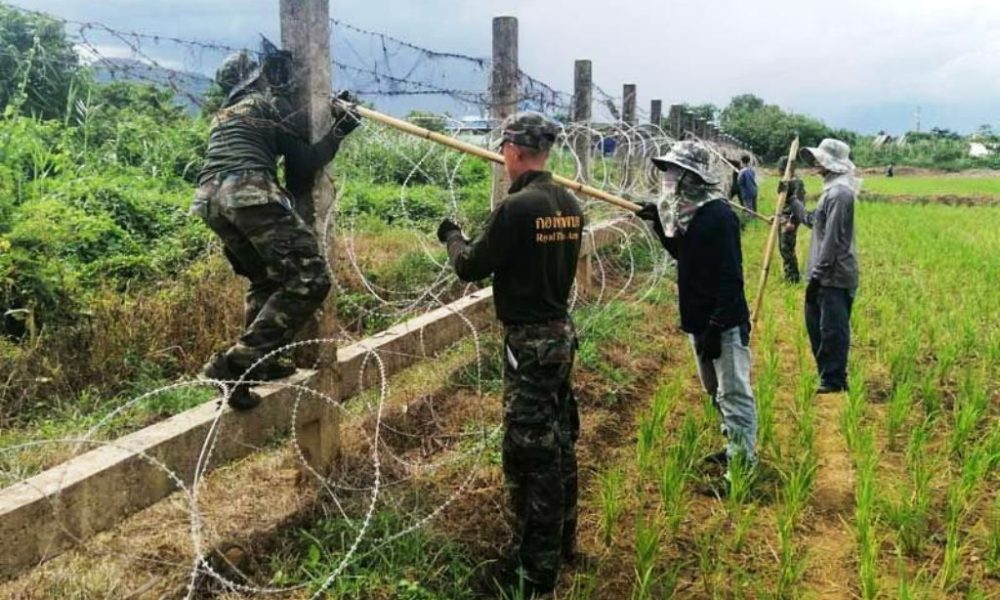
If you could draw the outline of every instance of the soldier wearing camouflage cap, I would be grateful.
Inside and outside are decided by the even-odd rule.
[[[511,184],[508,197],[492,212],[474,240],[468,241],[454,222],[446,218],[437,230],[460,280],[477,281],[492,275],[496,313],[504,328],[504,436],[502,448],[503,468],[516,522],[517,547],[512,568],[496,577],[503,586],[520,587],[524,597],[553,590],[562,564],[574,559],[577,513],[577,472],[575,445],[580,426],[570,378],[576,347],[576,333],[568,312],[568,298],[574,280],[581,244],[584,220],[580,203],[545,171],[548,154],[558,136],[558,127],[543,114],[522,111],[503,121],[499,144]]]
[[[721,415],[723,433],[727,439],[726,448],[703,459],[706,470],[725,470],[725,476],[703,487],[703,491],[720,496],[728,494],[731,470],[752,468],[756,461],[756,406],[750,381],[749,312],[745,297],[739,220],[724,197],[720,187],[721,179],[712,169],[709,150],[696,141],[682,141],[674,144],[666,155],[652,159],[654,164],[664,172],[664,191],[657,203],[645,203],[637,215],[650,221],[663,246],[677,260],[677,279],[681,327],[690,337],[701,382]]]
[[[264,356],[292,342],[296,333],[320,306],[331,286],[328,268],[317,243],[315,231],[295,212],[290,194],[276,182],[278,156],[284,156],[287,169],[302,172],[317,171],[334,158],[342,140],[357,126],[358,116],[332,104],[333,125],[319,141],[312,145],[291,122],[292,111],[286,98],[274,91],[267,72],[241,51],[227,58],[216,73],[216,81],[226,98],[213,121],[192,212],[201,217],[223,242],[224,252],[235,272],[251,281],[245,304],[244,329],[237,343],[223,353],[216,354],[204,367],[201,375],[215,380],[236,380],[245,374],[249,380],[276,380],[294,373],[296,367],[286,358],[261,361]],[[251,408],[259,401],[242,386],[230,396],[230,404],[239,409]]]

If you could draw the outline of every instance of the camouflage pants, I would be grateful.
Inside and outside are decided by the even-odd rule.
[[[539,589],[545,589],[555,585],[563,558],[574,551],[577,519],[577,469],[575,445],[579,432],[579,419],[570,379],[576,344],[575,330],[570,319],[545,323],[507,327],[505,340],[504,403],[505,432],[502,451],[503,468],[515,518],[518,539],[517,556],[525,575]]]
[[[780,233],[779,244],[779,249],[783,262],[785,279],[790,282],[799,282],[800,276],[796,252],[797,226],[795,230],[789,232],[782,229]]]
[[[236,273],[249,279],[250,287],[246,295],[244,330],[237,343],[227,353],[234,364],[245,367],[267,353],[292,342],[296,334],[323,302],[331,286],[331,281],[314,232],[293,209],[286,192],[279,187],[270,174],[247,172],[217,177],[202,184],[199,188],[192,208],[222,240],[226,256]]]

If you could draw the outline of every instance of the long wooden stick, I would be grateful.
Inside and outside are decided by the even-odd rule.
[[[351,105],[352,109],[357,111],[364,118],[379,122],[402,131],[499,164],[505,164],[502,155],[483,148],[418,126],[411,123],[376,111],[360,105]],[[638,212],[642,206],[599,189],[553,174],[553,180],[569,189],[609,203],[632,212]]]
[[[758,290],[755,300],[751,318],[752,330],[756,328],[759,316],[762,309],[765,288],[772,260],[774,247],[777,240],[781,223],[781,215],[786,201],[790,186],[788,184],[791,180],[793,170],[799,147],[799,138],[795,137],[791,145],[783,178],[785,184],[784,189],[778,196],[775,211],[775,216],[771,226],[766,246]]]

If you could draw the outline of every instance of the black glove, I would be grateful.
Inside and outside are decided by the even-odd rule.
[[[807,285],[805,293],[805,299],[808,304],[815,304],[818,300],[818,296],[820,287],[820,283],[818,279],[810,279]]]
[[[333,122],[333,126],[337,131],[341,137],[345,137],[360,125],[361,116],[352,108],[348,105],[358,104],[357,98],[347,90],[338,94],[331,105],[331,110]]]
[[[437,237],[442,243],[446,243],[453,232],[457,232],[461,235],[461,229],[457,224],[450,219],[446,218],[440,224],[437,231]]]
[[[659,222],[659,213],[656,204],[648,202],[640,203],[641,209],[635,213],[641,219],[654,222],[654,223]]]
[[[695,336],[695,346],[696,354],[703,360],[713,360],[718,359],[721,355],[721,337],[722,329],[714,325],[710,324],[705,330]]]

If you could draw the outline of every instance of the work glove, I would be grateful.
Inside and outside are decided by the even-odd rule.
[[[655,223],[659,221],[659,213],[656,204],[649,202],[640,203],[641,209],[634,214],[644,220],[650,221]]]
[[[722,329],[714,324],[710,324],[700,334],[695,335],[695,350],[698,357],[704,361],[718,359],[721,355],[721,339]]]
[[[440,242],[445,243],[448,241],[450,236],[457,232],[461,236],[461,229],[455,222],[448,218],[445,218],[440,224],[437,230],[437,236]]]
[[[808,304],[817,304],[820,285],[819,279],[811,278],[807,285],[805,293],[805,299]]]
[[[345,137],[360,125],[361,116],[354,109],[348,106],[358,103],[358,99],[348,91],[344,89],[331,104],[331,111],[333,122],[333,126],[337,131],[341,137]]]

